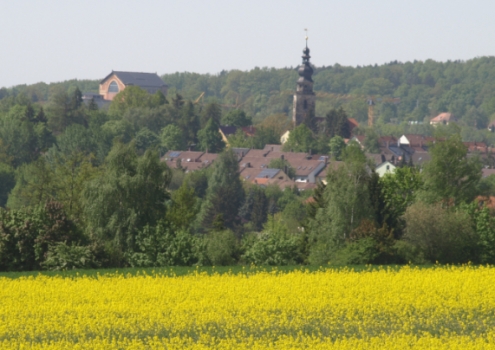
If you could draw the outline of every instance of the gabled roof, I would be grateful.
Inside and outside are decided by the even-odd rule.
[[[132,85],[142,87],[163,87],[167,86],[159,76],[155,73],[130,72],[117,71],[113,71],[108,75],[104,79],[100,81],[100,85],[101,84],[108,79],[111,75],[115,74],[121,82],[125,85]]]
[[[384,161],[386,162],[382,162],[382,163],[377,165],[376,167],[376,171],[377,170],[382,167],[388,165],[394,167],[392,168],[396,168],[396,166],[389,161]]]
[[[219,128],[221,131],[225,136],[229,136],[235,134],[237,130],[237,127],[233,126],[219,126]]]
[[[352,118],[348,118],[348,122],[350,130],[351,132],[353,128],[354,130],[354,128],[359,126],[359,124],[356,119]]]
[[[263,150],[268,151],[282,152],[282,149],[283,145],[273,144],[266,144]]]
[[[422,146],[425,142],[425,138],[423,135],[415,134],[404,134],[403,137],[404,137],[409,141],[409,145],[412,146]]]
[[[265,168],[255,177],[258,178],[273,178],[281,171],[280,169],[270,168]]]
[[[242,127],[241,129],[246,136],[255,136],[257,129],[253,126],[252,125],[250,126]]]
[[[393,136],[380,136],[378,139],[378,143],[379,143],[381,147],[386,147],[390,145],[397,144],[397,139]]]
[[[435,117],[430,120],[431,123],[440,123],[447,122],[455,120],[454,116],[450,113],[444,112],[446,113],[441,113]]]
[[[316,177],[326,166],[326,163],[321,161],[315,160],[298,159],[289,160],[290,165],[295,169],[295,175],[299,177],[306,177],[313,173]]]
[[[475,151],[481,152],[485,152],[487,151],[487,147],[486,143],[482,142],[463,142],[466,147],[467,147],[469,152],[477,152]]]
[[[482,171],[482,177],[484,178],[488,176],[495,175],[495,169],[487,169],[483,168]]]
[[[357,135],[353,136],[350,140],[353,140],[357,142],[361,145],[363,145],[365,139],[365,135]]]
[[[193,162],[198,161],[204,153],[205,152],[197,151],[175,151],[171,150],[166,153],[162,158],[162,160],[175,160],[179,157],[183,162],[186,161]]]

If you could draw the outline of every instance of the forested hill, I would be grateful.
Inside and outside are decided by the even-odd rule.
[[[403,121],[422,121],[444,111],[453,112],[465,126],[484,128],[495,115],[495,57],[482,57],[464,61],[437,62],[432,60],[401,63],[396,61],[387,64],[361,67],[346,67],[338,64],[326,67],[315,67],[314,80],[318,98],[316,115],[324,115],[329,109],[343,105],[349,116],[363,122],[367,117],[367,98],[372,96],[376,103],[375,112],[378,123],[399,123]],[[237,70],[223,71],[218,74],[177,73],[162,75],[163,80],[170,86],[170,94],[180,93],[187,99],[196,99],[204,92],[204,102],[216,100],[226,107],[235,107],[245,110],[256,123],[273,113],[291,113],[292,97],[297,78],[295,68],[256,68],[246,72]],[[84,80],[71,80],[63,83],[24,85],[8,89],[0,88],[0,98],[15,94],[23,93],[34,101],[47,101],[56,91],[65,90],[71,92],[77,85],[81,91],[98,92],[98,81]]]

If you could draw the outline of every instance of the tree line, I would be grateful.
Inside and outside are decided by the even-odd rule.
[[[254,264],[265,265],[306,264],[418,263],[433,262],[458,263],[463,262],[492,263],[494,258],[494,221],[489,208],[478,205],[477,196],[495,193],[493,178],[482,179],[480,159],[468,155],[459,133],[449,126],[437,129],[442,137],[430,149],[433,160],[421,170],[404,163],[395,174],[379,178],[358,144],[343,142],[349,137],[346,108],[330,108],[318,125],[309,119],[293,130],[286,146],[290,150],[320,152],[342,162],[340,167],[329,167],[326,185],[321,184],[313,191],[299,191],[295,188],[257,187],[241,182],[237,157],[223,142],[218,131],[219,124],[242,126],[252,124],[256,118],[241,108],[225,109],[217,102],[196,103],[176,93],[166,97],[159,93],[151,95],[136,87],[128,87],[117,96],[107,111],[98,109],[94,103],[84,103],[78,87],[71,94],[61,90],[45,103],[33,102],[23,94],[2,99],[0,103],[0,206],[0,270],[62,269],[90,267]],[[228,142],[242,147],[261,148],[270,143],[279,143],[279,135],[291,122],[286,114],[272,114],[256,125],[256,136],[233,135]],[[184,150],[192,148],[221,154],[214,164],[197,172],[187,173],[180,167],[171,169],[159,158],[168,150]],[[279,161],[269,165],[292,173],[288,164]]]
[[[458,118],[463,130],[463,140],[468,141],[494,141],[491,134],[477,132],[485,127],[495,116],[495,57],[480,57],[465,61],[436,62],[432,60],[408,62],[393,61],[388,64],[351,67],[339,65],[314,67],[314,87],[317,94],[316,115],[323,117],[329,110],[343,107],[347,114],[361,123],[367,123],[367,100],[372,97],[375,102],[375,119],[378,126],[395,125],[383,132],[402,133],[409,122],[424,122],[442,112],[451,112]],[[163,80],[170,86],[170,95],[177,93],[194,102],[203,93],[205,103],[214,101],[228,108],[243,109],[257,124],[272,114],[282,113],[290,116],[292,112],[292,100],[297,74],[295,68],[257,68],[247,71],[223,71],[218,74],[176,73],[162,75]],[[70,94],[78,87],[83,91],[98,92],[98,81],[84,80],[72,80],[61,83],[25,85],[0,89],[0,99],[12,99],[19,95],[23,95],[32,102],[46,102],[62,90]]]

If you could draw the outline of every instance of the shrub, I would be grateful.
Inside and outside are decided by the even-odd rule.
[[[478,240],[472,220],[467,212],[450,208],[444,208],[441,203],[435,204],[428,204],[421,202],[417,202],[409,207],[404,215],[406,224],[405,236],[402,238],[411,245],[430,262],[451,263],[462,263],[470,261],[475,262],[478,260]]]
[[[231,230],[223,230],[221,231],[212,231],[207,234],[205,238],[206,242],[205,244],[206,256],[210,264],[218,266],[232,265],[236,262],[238,253],[238,244],[237,239]]]
[[[50,270],[65,270],[87,268],[92,268],[97,266],[91,252],[90,248],[86,246],[69,245],[65,242],[60,242],[49,247],[45,261],[41,264],[43,268]]]

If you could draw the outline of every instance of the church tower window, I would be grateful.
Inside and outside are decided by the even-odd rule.
[[[112,81],[109,86],[108,92],[114,93],[118,93],[119,92],[119,88],[116,82],[114,81]]]

